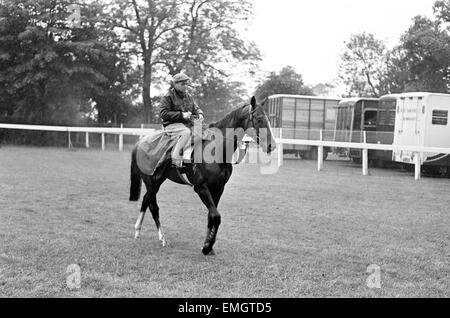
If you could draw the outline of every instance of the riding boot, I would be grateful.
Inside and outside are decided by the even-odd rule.
[[[181,158],[177,159],[179,158],[172,158],[172,166],[176,168],[182,168],[183,164],[183,159]]]

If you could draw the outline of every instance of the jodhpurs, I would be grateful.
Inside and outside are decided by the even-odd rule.
[[[184,153],[188,149],[190,145],[191,135],[191,129],[181,123],[175,123],[169,125],[164,128],[165,132],[169,135],[171,139],[176,139],[178,140],[172,152],[172,158],[176,160],[182,160],[182,155],[180,152]]]

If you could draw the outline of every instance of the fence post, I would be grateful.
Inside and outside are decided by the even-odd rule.
[[[89,142],[89,132],[86,132],[86,148],[89,148],[90,147]]]
[[[281,140],[282,138],[282,128],[279,128],[279,137],[280,141],[277,145],[278,151],[278,166],[284,165],[283,164],[283,144]]]
[[[103,132],[101,135],[102,139],[101,137],[102,147],[103,152],[105,149],[105,135]]]
[[[420,160],[421,154],[419,153],[415,153],[414,161],[415,163],[415,181],[416,181],[420,180],[421,176],[421,165]]]
[[[368,149],[366,148],[365,147],[362,151],[362,163],[363,175],[366,176],[368,175]],[[366,131],[363,131],[363,143],[366,144]]]
[[[318,171],[322,171],[323,167],[323,153],[324,147],[322,146],[318,146]],[[321,128],[320,133],[319,141],[323,141],[323,131]]]
[[[70,130],[71,129],[67,128],[68,138],[68,148],[71,149],[72,147],[71,137]]]
[[[119,151],[122,152],[123,150],[123,134],[120,134],[119,137]],[[123,125],[122,123],[120,128],[123,129]]]
[[[143,136],[144,137],[145,134],[142,132],[140,136],[139,135],[140,140]],[[141,124],[141,130],[143,131],[144,127],[144,124]]]

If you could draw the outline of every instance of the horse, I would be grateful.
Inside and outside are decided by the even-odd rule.
[[[231,155],[235,152],[245,134],[235,134],[236,130],[247,133],[252,130],[251,136],[265,153],[269,154],[276,148],[269,121],[263,107],[264,103],[258,104],[254,95],[249,103],[233,110],[217,122],[209,124],[209,128],[219,130],[224,137],[210,140],[202,140],[200,149],[194,148],[192,157],[196,157],[196,152],[204,151],[206,147],[217,149],[232,149]],[[225,153],[223,161],[215,162],[195,161],[185,166],[185,175],[208,210],[207,234],[202,249],[204,255],[214,254],[213,248],[221,221],[221,216],[217,208],[225,187],[232,174],[233,168],[230,158],[230,153]],[[152,175],[147,175],[140,170],[136,162],[137,144],[132,151],[130,180],[131,180],[129,201],[138,201],[140,196],[142,179],[147,191],[143,198],[139,216],[135,225],[135,238],[139,238],[143,220],[148,207],[151,212],[158,232],[159,240],[162,246],[166,246],[166,240],[161,228],[159,217],[159,209],[156,196],[163,182],[167,179],[180,184],[187,184],[180,179],[177,169],[172,166],[170,158],[160,165]]]

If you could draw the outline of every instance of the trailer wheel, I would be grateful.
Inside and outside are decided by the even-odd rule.
[[[317,147],[312,147],[309,151],[307,155],[308,159],[313,160],[317,160],[318,156],[317,150],[318,151]]]
[[[317,147],[313,147],[307,152],[302,155],[301,154],[302,159],[309,160],[317,160],[318,158],[318,149]],[[325,160],[326,160],[328,156],[328,148],[324,148],[322,157],[324,161]]]
[[[384,162],[382,160],[378,159],[373,159],[369,160],[369,166],[376,168],[384,168]]]

